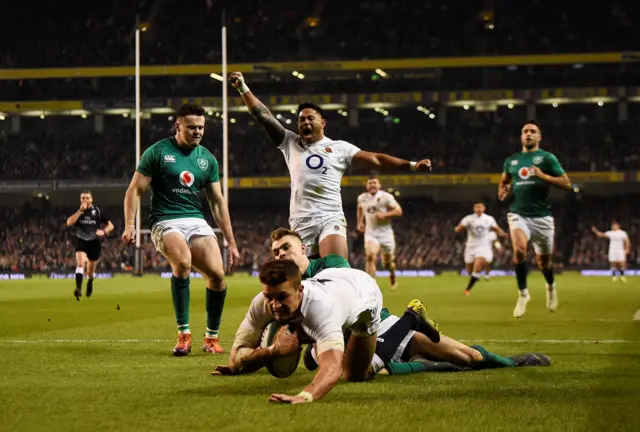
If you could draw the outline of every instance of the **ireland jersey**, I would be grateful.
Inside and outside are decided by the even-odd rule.
[[[550,206],[548,199],[550,184],[535,176],[531,175],[529,168],[535,165],[544,173],[554,177],[562,176],[566,173],[554,154],[541,150],[531,152],[518,152],[505,160],[503,171],[512,177],[512,188],[515,199],[510,207],[510,212],[526,217],[543,217],[551,215]]]
[[[302,276],[302,280],[314,277],[318,273],[328,268],[350,268],[349,262],[343,257],[340,255],[332,254],[325,257],[311,260],[306,272]]]
[[[173,136],[159,141],[147,149],[141,157],[137,170],[141,174],[152,178],[151,185],[151,199],[150,222],[151,228],[157,222],[171,219],[192,218],[199,218],[204,219],[204,209],[198,192],[209,184],[219,182],[218,162],[214,156],[205,148],[199,145],[192,149],[185,149],[179,146]]]

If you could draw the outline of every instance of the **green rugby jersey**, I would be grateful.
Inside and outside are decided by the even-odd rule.
[[[151,185],[151,199],[150,222],[151,227],[158,222],[166,220],[186,218],[199,218],[204,219],[204,209],[198,192],[209,184],[219,182],[218,162],[214,155],[200,144],[193,149],[185,149],[179,146],[173,136],[159,141],[147,149],[143,154],[136,170],[142,174],[152,178]]]
[[[554,177],[562,176],[566,173],[555,155],[542,149],[532,152],[519,152],[505,159],[503,171],[512,177],[512,188],[514,200],[509,210],[513,213],[526,217],[543,217],[551,215],[549,199],[549,189],[551,185],[543,180],[529,173],[529,167],[536,166],[544,173]]]

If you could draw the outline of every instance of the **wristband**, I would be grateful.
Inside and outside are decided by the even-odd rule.
[[[418,162],[412,161],[410,163],[410,170],[413,171],[417,171],[417,163]]]
[[[300,397],[304,399],[308,402],[313,402],[313,397],[311,393],[307,391],[302,391],[296,396]]]
[[[244,81],[243,79],[241,82],[241,85],[237,88],[238,92],[242,95],[249,92],[250,90],[249,88]]]

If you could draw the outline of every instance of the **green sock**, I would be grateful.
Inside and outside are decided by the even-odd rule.
[[[515,366],[515,361],[509,358],[504,357],[490,352],[483,347],[479,345],[474,345],[470,347],[481,353],[483,357],[483,361],[477,362],[472,363],[471,367],[474,369],[488,369],[492,368],[513,367]]]
[[[190,332],[189,323],[190,290],[190,278],[183,278],[172,276],[171,281],[171,290],[174,309],[176,317],[177,326],[179,332]]]
[[[417,362],[398,363],[398,362],[391,361],[386,365],[386,369],[388,370],[390,375],[400,375],[426,371],[427,369],[423,363]]]
[[[221,321],[221,317],[223,310],[227,291],[226,288],[222,291],[217,291],[206,289],[206,302],[207,320],[206,337],[217,337],[218,335]]]

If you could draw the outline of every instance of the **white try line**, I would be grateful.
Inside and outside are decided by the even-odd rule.
[[[0,344],[72,344],[76,343],[83,344],[121,344],[132,343],[136,344],[153,343],[166,343],[175,342],[175,339],[45,339],[23,340],[0,339]],[[507,344],[518,343],[541,344],[623,344],[627,343],[634,344],[640,344],[640,341],[620,340],[572,340],[550,339],[537,340],[525,339],[517,339],[509,340],[501,339],[467,340],[464,339],[459,342],[468,343],[502,343]],[[222,343],[232,343],[234,340],[221,340]]]

